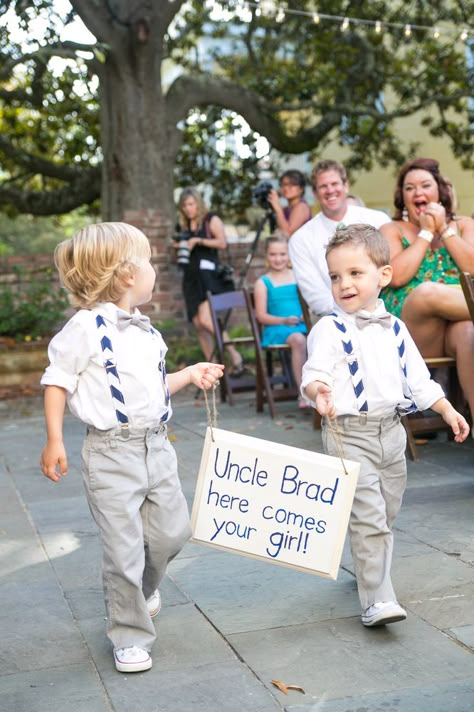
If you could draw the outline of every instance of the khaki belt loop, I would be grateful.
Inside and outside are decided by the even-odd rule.
[[[366,425],[367,423],[367,419],[368,417],[367,412],[361,412],[359,415],[359,423],[362,425]]]

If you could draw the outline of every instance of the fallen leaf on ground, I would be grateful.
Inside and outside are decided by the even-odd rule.
[[[279,680],[275,679],[271,681],[273,685],[277,687],[280,691],[287,695],[289,690],[293,690],[301,692],[302,694],[306,694],[305,693],[304,689],[300,686],[290,684],[286,684]]]

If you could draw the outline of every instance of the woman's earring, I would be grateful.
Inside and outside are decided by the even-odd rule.
[[[404,222],[408,222],[409,221],[407,208],[404,205],[402,212],[402,219]]]

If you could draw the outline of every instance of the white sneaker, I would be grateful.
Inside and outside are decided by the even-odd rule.
[[[136,646],[130,646],[132,647],[121,648],[114,651],[114,654],[116,669],[121,672],[138,672],[147,670],[152,667],[152,659],[147,651]]]
[[[377,602],[370,606],[362,613],[361,618],[362,623],[364,626],[371,627],[378,626],[405,620],[407,616],[406,611],[396,602],[390,601],[388,602]]]
[[[157,616],[161,609],[161,597],[158,589],[156,589],[152,595],[147,599],[147,607],[149,613],[152,619]]]

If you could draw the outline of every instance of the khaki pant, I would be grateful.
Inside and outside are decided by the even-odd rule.
[[[165,573],[168,562],[179,552],[191,534],[188,509],[178,477],[176,454],[166,435],[166,426],[160,425],[155,428],[131,430],[129,438],[125,439],[120,430],[100,431],[89,427],[82,451],[82,473],[90,510],[100,531],[103,548],[103,581],[108,621],[107,633],[115,649],[134,645],[150,651],[156,636],[153,622],[147,610],[146,600],[158,586]]]
[[[349,523],[350,542],[361,605],[363,610],[376,602],[397,600],[390,577],[393,549],[393,525],[400,508],[406,484],[406,461],[405,456],[406,434],[398,415],[381,419],[365,420],[364,416],[337,417],[337,427],[340,433],[344,455],[348,459],[360,462],[361,468]],[[323,444],[327,454],[339,457],[340,451],[335,441],[335,436],[328,426],[323,424]]]

